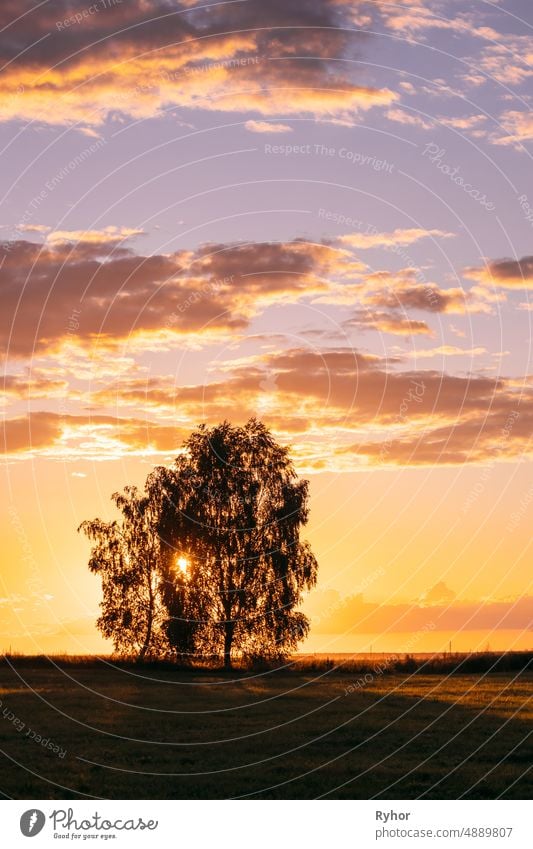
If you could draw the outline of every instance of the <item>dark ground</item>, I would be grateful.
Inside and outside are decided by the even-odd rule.
[[[365,682],[359,673],[329,670],[246,673],[198,672],[128,665],[115,668],[103,662],[51,663],[12,658],[0,664],[0,743],[2,762],[0,789],[4,797],[19,798],[286,798],[290,799],[329,798],[531,798],[533,751],[531,740],[533,674],[526,672],[411,674],[372,674]]]

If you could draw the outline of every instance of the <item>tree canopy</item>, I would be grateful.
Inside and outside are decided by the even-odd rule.
[[[148,655],[158,655],[165,652],[166,636],[166,624],[160,589],[160,544],[156,526],[158,520],[149,497],[140,493],[135,486],[125,487],[123,493],[114,493],[111,498],[122,514],[122,521],[105,522],[99,519],[83,522],[79,527],[94,544],[89,561],[89,570],[101,576],[103,596],[101,607],[102,613],[96,623],[105,637],[112,639],[116,651],[127,654],[135,653],[141,660]]]
[[[144,495],[129,487],[123,496],[113,496],[124,517],[122,526],[95,521],[80,526],[96,543],[88,566],[102,576],[104,595],[99,626],[104,634],[113,638],[116,649],[141,647],[139,655],[174,652],[182,661],[207,656],[223,659],[227,667],[235,656],[251,659],[284,657],[306,635],[310,624],[298,608],[304,590],[316,584],[317,564],[308,544],[300,539],[300,529],[308,520],[308,481],[298,479],[287,449],[279,445],[261,422],[251,418],[244,427],[235,427],[226,421],[214,427],[200,426],[190,435],[171,467],[157,467],[147,478]]]

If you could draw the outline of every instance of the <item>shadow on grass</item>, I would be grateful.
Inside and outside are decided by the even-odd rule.
[[[296,798],[418,798],[529,798],[532,755],[529,743],[530,726],[519,716],[503,716],[491,708],[483,712],[458,700],[476,684],[476,676],[455,674],[445,701],[428,696],[438,677],[421,675],[410,678],[411,696],[400,691],[405,675],[382,676],[378,682],[347,694],[347,676],[335,670],[293,670],[291,674],[241,675],[174,670],[163,679],[152,664],[133,675],[119,665],[114,669],[102,663],[29,663],[14,659],[0,667],[0,744],[5,762],[0,785],[4,795],[15,798]],[[500,673],[478,678],[498,702],[513,697],[519,705],[533,689],[533,677],[527,673],[516,676]],[[66,753],[62,758],[51,748],[57,746]]]

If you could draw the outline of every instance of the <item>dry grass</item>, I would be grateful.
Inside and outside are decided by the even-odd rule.
[[[300,658],[286,670],[243,671],[180,670],[169,664],[111,664],[105,658],[10,658],[0,666],[0,746],[5,761],[0,786],[4,796],[16,798],[314,798],[325,795],[329,798],[529,798],[531,794],[531,703],[533,675],[526,671],[463,674],[453,658],[440,658],[450,669],[438,672],[436,657],[426,671],[366,671],[359,665],[338,665],[336,659]],[[29,727],[67,752],[63,758],[24,734]],[[519,659],[496,655],[491,660],[516,664]]]

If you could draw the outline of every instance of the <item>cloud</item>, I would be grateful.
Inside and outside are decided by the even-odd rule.
[[[3,421],[0,437],[0,453],[7,455],[22,452],[28,452],[53,445],[60,433],[59,417],[42,412],[37,412],[33,414]]]
[[[386,425],[394,423],[404,399],[415,384],[423,384],[423,393],[411,398],[409,417],[411,421],[435,417],[438,422],[441,417],[457,419],[490,414],[491,407],[498,409],[498,397],[503,405],[502,411],[511,403],[520,403],[513,388],[502,380],[480,376],[458,377],[435,371],[388,371],[385,364],[394,362],[394,358],[387,360],[346,349],[323,350],[317,353],[303,349],[294,349],[286,352],[264,356],[263,361],[266,370],[276,375],[276,387],[288,396],[303,396],[316,399],[318,411],[336,407],[337,411],[351,412],[352,424],[378,422]]]
[[[349,117],[375,106],[389,106],[397,97],[392,91],[359,84],[352,70],[342,69],[331,58],[356,58],[370,37],[350,30],[350,7],[334,0],[294,0],[289,4],[276,0],[265,4],[260,0],[203,6],[160,0],[117,4],[87,15],[64,0],[53,0],[36,6],[28,0],[5,0],[0,13],[0,59],[4,68],[0,85],[1,119],[63,124],[77,122],[90,127],[101,125],[110,115],[120,112],[136,119],[156,117],[175,107],[227,112],[254,112],[262,116],[311,115],[321,118]]]
[[[490,417],[492,410],[501,415],[512,409],[513,405],[528,404],[533,395],[521,394],[512,381],[482,376],[457,377],[434,370],[395,371],[390,368],[401,363],[402,357],[382,358],[348,348],[332,348],[315,351],[304,348],[295,348],[284,351],[272,352],[222,364],[223,379],[181,387],[172,379],[161,377],[120,378],[92,397],[92,401],[119,404],[128,402],[179,409],[188,415],[201,408],[211,418],[212,405],[220,404],[221,411],[232,401],[235,413],[242,411],[242,416],[251,414],[258,397],[272,392],[281,413],[294,414],[295,398],[299,406],[307,403],[318,426],[322,426],[330,415],[336,420],[344,415],[344,423],[354,429],[363,424],[372,424],[384,427],[395,424],[405,396],[410,396],[409,416],[405,421],[406,426],[421,421],[435,425],[464,420],[468,423]],[[270,376],[270,387],[265,387],[265,376]],[[424,388],[413,394],[413,385]]]
[[[487,286],[493,286],[511,289],[528,289],[533,288],[533,256],[526,256],[519,260],[505,259],[490,261],[484,267],[468,268],[463,272],[465,278],[477,281]]]
[[[508,110],[500,116],[500,123],[503,129],[502,132],[496,133],[490,138],[493,144],[502,146],[507,145],[512,145],[521,148],[523,142],[533,139],[533,115],[529,112],[522,112],[515,110]]]
[[[292,127],[286,124],[264,121],[250,120],[245,123],[245,128],[249,131],[255,133],[277,133],[292,132]]]
[[[450,16],[446,17],[444,8],[441,3],[429,2],[425,0],[401,0],[393,5],[383,0],[376,0],[375,7],[387,28],[400,33],[404,36],[416,36],[417,41],[423,40],[423,34],[425,30],[437,29],[453,32],[457,34],[492,40],[499,38],[500,34],[490,27],[481,25],[484,18],[482,11],[476,9],[476,13],[466,12],[459,12],[454,9]]]
[[[429,589],[420,599],[421,604],[428,606],[431,605],[446,605],[450,603],[455,599],[456,595],[445,583],[444,581],[440,581]]]
[[[190,429],[201,421],[215,423],[226,418],[230,408],[233,422],[243,422],[252,415],[259,415],[284,443],[293,443],[298,468],[348,470],[363,466],[456,464],[514,459],[530,454],[533,428],[533,390],[510,378],[495,378],[482,375],[456,376],[433,370],[400,370],[402,357],[383,358],[347,348],[322,349],[292,348],[219,363],[218,374],[204,383],[179,385],[174,378],[148,375],[124,376],[105,384],[100,382],[83,396],[95,414],[60,416],[56,413],[42,412],[7,420],[4,426],[5,450],[14,453],[42,453],[51,457],[115,458],[130,453],[174,452]]]
[[[462,117],[451,117],[451,118],[442,116],[438,119],[440,124],[460,130],[473,130],[477,132],[482,124],[486,121],[486,116],[482,114],[476,114]]]
[[[23,374],[4,374],[0,380],[0,395],[5,398],[29,401],[36,398],[41,398],[58,397],[65,394],[68,386],[67,381],[47,376],[37,369],[29,370]]]
[[[21,224],[18,228],[19,231],[22,232],[48,233],[51,229],[48,225],[32,224]]]
[[[445,345],[441,345],[430,349],[416,349],[408,352],[404,356],[416,359],[439,357],[459,356],[470,357],[480,356],[487,353],[486,347],[477,347],[468,349],[464,349],[457,346]]]
[[[144,233],[142,229],[112,226],[109,226],[100,230],[62,231],[57,230],[49,233],[46,238],[46,242],[51,245],[56,245],[70,242],[77,243],[83,242],[83,243],[99,245],[112,244],[117,244],[125,240]]]
[[[487,45],[475,58],[475,66],[477,73],[468,80],[477,86],[491,79],[505,86],[518,86],[527,81],[533,74],[533,38],[529,35],[511,35],[503,33],[498,33],[497,42]]]
[[[407,310],[411,309],[433,313],[443,313],[464,314],[469,311],[487,311],[487,304],[480,302],[475,303],[473,297],[468,292],[456,287],[447,289],[443,289],[433,283],[420,283],[412,282],[412,276],[403,279],[400,275],[382,275],[377,279],[390,281],[386,287],[377,287],[373,290],[369,287],[364,296],[364,303],[386,308]]]
[[[327,303],[351,306],[355,303],[358,307],[346,326],[366,327],[385,330],[387,324],[391,324],[392,331],[404,335],[402,320],[409,321],[406,317],[406,310],[415,310],[432,314],[446,313],[462,315],[476,313],[492,314],[494,303],[505,300],[505,295],[493,291],[483,286],[472,286],[469,290],[458,287],[443,288],[433,282],[424,282],[424,273],[414,268],[407,268],[392,272],[383,269],[371,272],[366,269],[354,276],[359,278],[356,283],[344,282],[337,284],[332,282],[327,292],[318,294],[314,299],[315,303]],[[412,325],[412,332],[433,333],[425,322],[417,326],[416,321]]]
[[[383,442],[358,442],[348,450],[367,458],[370,464],[409,465],[462,465],[466,463],[483,463],[524,458],[531,455],[531,434],[533,430],[533,396],[529,391],[523,399],[515,393],[501,389],[489,400],[470,398],[467,392],[464,405],[458,403],[455,422],[441,427],[437,426],[439,417],[435,416],[431,427],[427,427],[418,433],[408,433],[400,437],[392,437]],[[480,410],[484,402],[486,411],[485,416]],[[477,401],[478,411],[472,411]]]
[[[140,455],[175,452],[189,433],[189,429],[133,418],[129,419],[102,415],[60,415],[56,413],[41,411],[6,420],[2,424],[0,435],[0,454],[30,456],[37,452],[53,458],[72,459],[90,458],[94,460],[113,459],[132,452]]]
[[[386,110],[385,115],[389,120],[406,125],[415,126],[425,130],[429,130],[434,128],[434,122],[426,118],[422,118],[420,114],[413,113],[400,108],[395,108]]]
[[[533,596],[523,596],[510,601],[459,601],[453,599],[453,594],[448,591],[446,597],[425,601],[421,604],[379,604],[365,601],[362,595],[352,595],[332,609],[330,614],[317,619],[316,624],[311,621],[311,631],[317,633],[361,633],[365,634],[396,633],[417,633],[431,626],[431,630],[451,632],[458,631],[479,631],[500,629],[526,631],[533,631]],[[445,588],[442,582],[433,589]]]
[[[310,243],[299,239],[277,243],[239,243],[202,245],[195,250],[148,256],[138,255],[122,241],[125,231],[108,227],[101,239],[97,231],[82,231],[74,234],[74,242],[65,242],[66,232],[44,246],[21,240],[6,244],[0,271],[0,286],[3,308],[0,318],[0,342],[12,356],[24,357],[57,351],[63,344],[89,346],[115,347],[127,340],[130,345],[150,344],[163,347],[184,336],[214,338],[222,332],[236,333],[246,328],[251,318],[271,303],[291,301],[327,291],[331,275],[350,276],[364,268],[349,251],[323,243]]]
[[[350,318],[343,322],[343,327],[347,330],[357,329],[362,330],[373,330],[383,333],[401,336],[423,335],[434,336],[434,332],[424,320],[406,318],[401,315],[380,310],[372,310],[368,309],[356,311]],[[396,300],[392,306],[397,306]]]
[[[412,228],[404,229],[399,228],[391,232],[353,233],[339,237],[338,242],[359,249],[369,249],[377,247],[407,246],[426,238],[451,238],[455,235],[449,232],[433,229]]]

